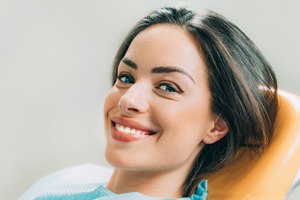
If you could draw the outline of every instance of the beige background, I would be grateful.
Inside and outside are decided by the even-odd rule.
[[[0,199],[16,199],[39,177],[63,168],[89,162],[93,163],[104,164],[104,138],[102,128],[102,104],[104,96],[110,85],[110,68],[113,57],[123,37],[136,21],[153,9],[175,1],[143,0],[120,1],[80,0],[0,0],[0,155],[1,159],[0,172]],[[259,47],[277,72],[280,87],[284,89],[300,95],[299,85],[300,63],[299,55],[300,38],[300,4],[298,0],[253,0],[249,1],[233,0],[193,0],[187,2],[198,7],[208,8],[221,13],[238,25]]]

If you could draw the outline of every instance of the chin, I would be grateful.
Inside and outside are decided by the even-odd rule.
[[[116,168],[131,168],[129,167],[133,164],[131,160],[127,158],[129,157],[128,156],[122,155],[123,154],[112,149],[107,147],[105,153],[106,159],[109,164]]]
[[[111,151],[107,149],[106,150],[106,159],[109,164],[115,168],[118,169],[130,171],[137,171],[135,172],[142,171],[151,171],[151,169],[143,163],[137,163],[135,159],[130,159],[130,157],[129,156],[121,155],[115,152],[116,151]]]

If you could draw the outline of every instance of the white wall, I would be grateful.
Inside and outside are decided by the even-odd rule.
[[[110,68],[114,54],[124,36],[136,21],[153,9],[172,2],[155,0],[150,1],[142,0],[121,1],[113,0],[108,1],[92,0],[0,0],[0,155],[1,159],[0,170],[0,199],[15,199],[39,177],[62,168],[88,162],[104,164],[104,138],[102,128],[102,106],[103,98],[110,84]],[[237,24],[259,47],[273,66],[278,76],[280,87],[300,95],[300,82],[299,78],[300,70],[299,48],[300,44],[300,20],[299,4],[298,0],[254,0],[250,1],[228,0],[194,0],[191,4],[199,7],[208,8],[219,12]]]

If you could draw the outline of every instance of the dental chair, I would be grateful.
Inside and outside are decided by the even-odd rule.
[[[228,166],[206,177],[208,180],[208,200],[280,200],[285,199],[291,190],[293,185],[299,184],[300,159],[300,98],[290,93],[280,90],[278,91],[279,100],[279,111],[275,127],[275,131],[269,147],[264,152],[261,156],[257,156],[252,152],[243,149],[240,156]]]
[[[241,154],[236,160],[226,167],[218,171],[213,173],[206,177],[208,181],[208,200],[284,200],[293,187],[298,185],[300,173],[296,176],[300,168],[300,99],[296,96],[287,92],[279,91],[279,111],[275,128],[275,132],[270,145],[261,156],[257,156],[252,152],[245,149],[241,149]],[[106,183],[112,173],[112,169],[92,164],[84,164],[86,165],[77,166],[60,171],[42,178],[38,181],[19,198],[19,200],[26,200],[33,199],[41,193],[57,191],[74,191],[73,185],[80,184],[92,184],[101,182]],[[71,187],[67,187],[70,182]],[[52,187],[44,187],[49,185]]]

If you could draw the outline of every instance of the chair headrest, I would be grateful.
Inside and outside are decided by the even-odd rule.
[[[279,89],[278,96],[279,110],[275,125],[275,129],[273,137],[270,144],[266,149],[262,155],[255,155],[255,153],[247,149],[240,149],[240,155],[231,164],[222,169],[207,176],[208,182],[208,192],[210,200],[217,199],[227,200],[232,199],[284,199],[300,167],[300,100],[297,96]]]

